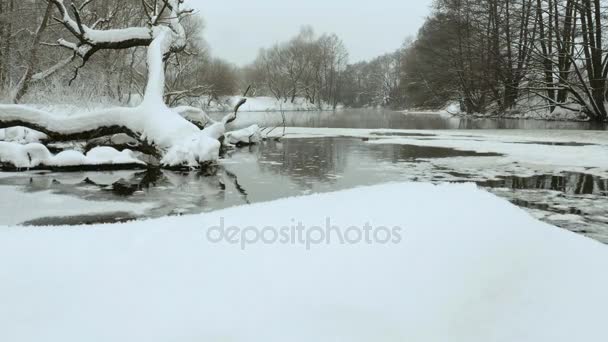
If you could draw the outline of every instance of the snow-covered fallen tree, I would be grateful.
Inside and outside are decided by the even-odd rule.
[[[220,122],[211,121],[202,111],[186,107],[171,109],[163,101],[165,85],[165,61],[170,54],[184,50],[186,42],[185,31],[180,22],[181,18],[192,11],[182,8],[184,0],[164,0],[156,2],[146,27],[100,30],[85,25],[77,7],[72,5],[72,16],[62,0],[50,0],[60,13],[60,22],[79,42],[75,43],[60,39],[58,44],[73,51],[75,55],[81,57],[84,65],[90,57],[98,51],[106,49],[124,49],[140,46],[147,46],[148,78],[143,100],[138,106],[130,108],[112,108],[86,114],[68,116],[54,114],[20,105],[0,105],[0,128],[24,127],[47,135],[45,143],[81,140],[87,141],[98,138],[116,135],[126,135],[138,142],[136,149],[143,153],[156,157],[163,168],[196,168],[204,166],[218,158],[220,142],[226,132],[226,124],[235,120],[240,105]],[[32,159],[28,148],[24,149],[16,142],[4,144],[0,154],[0,163],[21,168],[50,166],[54,158],[44,145],[29,146],[38,154],[47,156],[36,161]]]

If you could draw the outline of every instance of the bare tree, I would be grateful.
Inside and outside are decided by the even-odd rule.
[[[72,4],[68,8],[63,0],[49,0],[55,7],[59,15],[56,20],[61,23],[72,36],[72,40],[58,39],[58,45],[69,50],[82,61],[80,69],[98,52],[106,50],[123,50],[138,47],[146,47],[148,69],[146,85],[142,103],[136,107],[106,109],[95,113],[62,117],[21,106],[0,105],[0,128],[19,126],[30,128],[47,134],[50,141],[89,140],[94,138],[116,134],[125,134],[139,142],[139,150],[158,157],[162,166],[169,168],[180,167],[200,167],[216,157],[220,146],[219,140],[225,132],[225,125],[236,117],[236,111],[217,123],[213,123],[202,130],[180,114],[187,109],[172,110],[164,103],[165,87],[165,70],[166,62],[173,54],[185,50],[187,43],[185,30],[181,23],[183,17],[190,14],[192,10],[182,9],[183,0],[168,0],[156,1],[152,4],[143,0],[142,5],[147,15],[146,25],[119,29],[115,28],[97,28],[102,21],[98,19],[93,24],[87,25],[84,21],[86,7],[92,1],[85,1],[79,6]],[[48,150],[36,149],[37,153],[49,154]]]

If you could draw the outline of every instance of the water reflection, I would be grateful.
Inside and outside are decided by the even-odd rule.
[[[83,224],[106,222],[120,222],[137,218],[200,213],[240,205],[254,203],[307,194],[333,191],[394,181],[420,181],[435,182],[477,180],[479,184],[523,207],[559,214],[575,214],[598,230],[605,230],[608,243],[608,223],[601,220],[608,216],[608,180],[587,174],[573,173],[527,177],[503,177],[496,180],[479,181],[479,175],[456,174],[448,169],[433,166],[428,160],[452,157],[482,157],[495,155],[441,148],[403,145],[371,144],[355,138],[318,138],[314,139],[286,139],[280,142],[270,141],[258,146],[251,146],[229,152],[219,165],[204,172],[178,172],[154,169],[146,171],[94,172],[55,173],[51,172],[26,173],[0,179],[0,184],[17,187],[26,192],[40,192],[50,190],[55,193],[73,196],[86,200],[105,201],[137,201],[154,204],[141,216],[125,213],[110,213],[95,215],[85,212],[76,217],[50,217],[27,222],[32,225]],[[582,229],[578,223],[573,227],[562,225],[574,229]]]
[[[507,119],[485,118],[462,118],[436,114],[404,113],[385,110],[355,109],[346,109],[334,112],[285,112],[285,116],[287,127],[315,127],[338,128],[373,129],[418,129],[422,130],[443,129],[513,129],[536,130],[552,129],[579,130],[604,130],[608,128],[608,124],[585,122],[549,121],[539,120]],[[248,112],[240,114],[235,124],[236,128],[240,128],[255,124],[268,127],[283,126],[283,114],[276,112]],[[224,114],[212,113],[212,117],[218,119]]]
[[[312,140],[307,140],[295,141],[287,140],[283,142],[270,142],[264,146],[264,153],[259,154],[258,163],[260,172],[264,174],[273,174],[282,175],[291,178],[294,183],[303,188],[310,188],[310,185],[318,182],[325,183],[331,183],[335,181],[335,175],[343,174],[348,164],[348,153],[343,152],[348,149],[349,141],[345,139],[328,139],[323,143],[319,143]]]
[[[83,199],[101,201],[117,201],[134,200],[155,203],[154,208],[145,213],[145,217],[199,213],[239,205],[272,200],[315,192],[326,192],[393,181],[414,179],[415,175],[407,172],[407,163],[419,163],[421,159],[489,155],[443,148],[400,145],[380,145],[368,144],[356,138],[325,138],[321,139],[287,139],[281,142],[269,141],[261,145],[238,149],[229,153],[219,165],[202,172],[179,172],[155,169],[143,171],[54,173],[50,172],[38,172],[0,179],[0,185],[17,186],[28,192],[51,190],[55,193],[74,196]],[[55,224],[57,220],[39,221],[48,224]],[[91,222],[91,217],[87,218],[77,222]],[[72,218],[63,223],[75,222]]]
[[[608,196],[608,179],[604,179],[592,175],[580,173],[565,173],[562,175],[539,175],[528,177],[515,177],[517,176],[502,177],[497,180],[492,180],[480,182],[480,185],[493,188],[506,188],[516,190],[530,189],[539,190],[546,190],[557,191],[565,194],[574,195],[585,195]]]

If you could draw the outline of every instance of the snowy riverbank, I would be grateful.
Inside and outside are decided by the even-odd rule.
[[[558,121],[569,121],[580,122],[589,121],[578,105],[570,105],[571,109],[566,109],[561,107],[557,107],[552,111],[547,107],[543,99],[536,99],[532,98],[522,102],[510,111],[497,113],[490,107],[487,112],[479,113],[467,113],[461,109],[459,104],[456,102],[448,104],[444,108],[421,110],[408,110],[403,113],[413,112],[448,115],[467,118],[475,118],[514,119],[535,120]]]
[[[520,209],[471,185],[433,185],[408,183],[385,185],[235,208],[203,215],[92,227],[25,228],[0,227],[0,339],[8,341],[181,341],[206,340],[257,341],[327,341],[334,340],[375,341],[600,341],[604,339],[603,318],[608,310],[607,278],[608,250],[604,245],[536,221]],[[310,252],[301,244],[254,244],[244,250],[227,242],[215,244],[206,240],[206,229],[225,220],[226,227],[271,226],[279,227],[301,221],[305,227],[325,226],[327,216],[337,227],[361,226],[369,222],[372,226],[403,227],[400,243],[344,245],[338,243],[313,245]]]

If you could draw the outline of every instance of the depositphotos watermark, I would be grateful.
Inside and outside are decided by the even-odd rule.
[[[212,243],[226,243],[239,246],[243,251],[252,245],[261,244],[272,245],[276,244],[301,246],[310,251],[314,246],[335,244],[346,245],[354,245],[361,244],[376,245],[399,244],[402,240],[402,227],[390,227],[381,226],[375,227],[369,223],[359,226],[352,226],[344,227],[333,225],[330,218],[326,218],[324,226],[307,226],[293,219],[290,225],[278,227],[274,226],[266,226],[262,227],[252,226],[243,227],[227,225],[223,216],[218,225],[207,227],[206,238]]]

